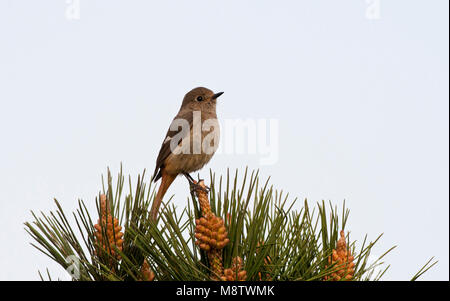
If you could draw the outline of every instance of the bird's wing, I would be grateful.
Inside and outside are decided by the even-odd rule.
[[[156,162],[156,167],[154,172],[153,179],[156,183],[161,177],[161,172],[164,167],[164,163],[166,159],[171,153],[172,151],[170,146],[172,138],[178,134],[184,129],[180,125],[179,127],[175,126],[174,127],[176,120],[186,120],[189,124],[191,130],[193,123],[193,115],[192,111],[185,112],[187,113],[177,115],[172,122],[167,133],[162,145],[158,156]],[[180,139],[179,144],[181,143],[182,139]],[[188,133],[189,134],[190,130]]]

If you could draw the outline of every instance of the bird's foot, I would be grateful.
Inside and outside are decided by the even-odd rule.
[[[184,175],[187,179],[189,183],[191,191],[195,193],[196,191],[200,190],[205,192],[208,193],[210,192],[210,188],[205,185],[204,186],[204,181],[200,179],[197,181],[196,181],[187,173],[184,174]]]
[[[201,180],[198,182],[196,181],[190,182],[190,186],[191,192],[195,192],[194,193],[200,190],[201,191],[206,192],[204,193],[209,193],[211,189],[203,184],[203,180]]]
[[[190,186],[193,186],[191,185],[196,184],[196,181],[191,177],[189,173],[183,173],[183,174],[186,178],[188,181]]]

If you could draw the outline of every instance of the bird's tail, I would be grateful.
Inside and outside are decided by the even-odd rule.
[[[161,178],[161,184],[159,188],[156,196],[154,199],[151,210],[150,215],[151,219],[156,222],[159,208],[162,202],[164,196],[170,186],[175,179],[177,177],[163,173],[162,177]]]

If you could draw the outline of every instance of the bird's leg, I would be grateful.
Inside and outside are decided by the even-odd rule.
[[[191,177],[189,173],[183,173],[183,174],[187,179],[190,185],[191,184],[195,184],[195,180]]]
[[[205,185],[206,186],[202,187],[204,191],[206,191],[208,193],[210,192],[210,188],[209,187]],[[200,180],[200,175],[199,174],[197,175],[198,179],[198,183],[205,180],[201,179]]]
[[[189,183],[191,190],[191,192],[195,192],[198,189],[205,191],[207,193],[209,193],[209,188],[207,187],[205,188],[199,185],[200,179],[199,181],[195,181],[190,175],[189,173],[183,173],[183,174],[187,179]]]

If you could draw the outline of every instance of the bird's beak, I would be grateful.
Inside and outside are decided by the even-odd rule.
[[[224,93],[225,92],[221,92],[214,94],[212,97],[212,99],[216,99]]]

